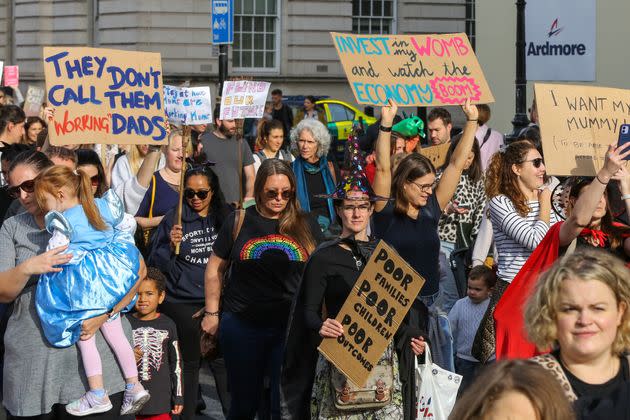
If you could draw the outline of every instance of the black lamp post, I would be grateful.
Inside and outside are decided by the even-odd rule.
[[[512,123],[514,128],[512,133],[506,135],[506,141],[509,142],[516,140],[521,130],[529,124],[529,120],[526,114],[527,102],[527,97],[526,60],[525,19],[525,12],[526,0],[516,0],[517,12],[516,39],[516,69],[515,92],[515,115]]]

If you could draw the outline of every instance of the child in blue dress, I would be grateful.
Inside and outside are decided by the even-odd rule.
[[[100,327],[103,336],[114,352],[125,377],[126,384],[121,414],[133,414],[140,410],[149,398],[149,394],[138,381],[138,373],[132,348],[123,330],[119,312],[130,309],[136,293],[140,270],[146,271],[141,257],[133,241],[135,222],[131,216],[125,215],[121,200],[111,190],[101,198],[93,199],[90,177],[80,170],[75,171],[63,166],[53,166],[36,177],[35,193],[39,206],[49,212],[45,216],[46,228],[52,235],[48,245],[49,249],[66,245],[73,258],[57,272],[41,275],[36,292],[36,306],[44,334],[52,346],[66,347],[76,343],[79,348],[90,390],[80,398],[65,407],[69,414],[81,416],[105,412],[111,409],[112,405],[104,389],[101,362],[94,336],[82,335],[82,321],[108,313],[110,319]]]

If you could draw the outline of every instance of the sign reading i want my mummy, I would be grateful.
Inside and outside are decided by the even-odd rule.
[[[581,0],[577,3],[573,0],[528,0],[526,7],[526,59],[527,79],[533,81],[596,81],[595,75],[596,57],[596,0]]]

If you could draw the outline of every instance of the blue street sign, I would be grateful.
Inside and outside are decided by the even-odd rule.
[[[232,44],[234,37],[234,30],[233,25],[234,21],[233,6],[233,0],[212,0],[212,16],[211,20],[212,30],[212,44],[216,45],[225,44]]]

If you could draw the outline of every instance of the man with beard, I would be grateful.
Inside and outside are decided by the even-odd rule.
[[[219,178],[220,185],[225,197],[226,202],[238,204],[241,200],[246,201],[253,198],[253,190],[255,175],[252,152],[247,143],[236,138],[236,120],[223,120],[219,119],[220,109],[218,105],[214,111],[215,130],[208,128],[200,137],[202,152],[207,160],[215,163],[213,170]],[[244,185],[238,185],[243,179],[243,175],[245,180]]]
[[[427,117],[428,124],[427,125],[429,137],[429,146],[434,146],[447,143],[451,141],[451,135],[452,123],[451,114],[445,108],[437,107],[432,110]]]

